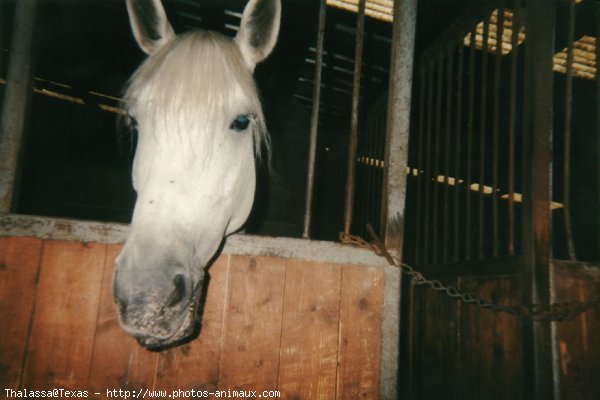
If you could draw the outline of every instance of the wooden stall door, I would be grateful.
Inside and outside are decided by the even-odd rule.
[[[443,294],[427,288],[417,286],[413,288],[409,348],[410,363],[406,387],[407,397],[423,399],[488,399],[507,400],[524,399],[522,330],[520,318],[464,304]],[[600,337],[597,333],[600,328],[600,310],[596,307],[570,320],[556,323],[560,378],[559,387],[561,400],[596,400],[600,391]],[[466,292],[497,303],[512,306],[520,304],[518,276],[499,276],[495,277],[463,277],[447,283],[458,287]],[[555,275],[556,302],[585,301],[600,297],[600,269],[594,268],[596,272],[585,277],[573,272],[580,268],[571,265]]]
[[[202,316],[202,327],[199,337],[189,343],[166,351],[152,352],[144,349],[120,329],[113,303],[111,285],[114,261],[121,245],[41,240],[28,238],[0,237],[0,319],[4,324],[0,350],[0,388],[36,390],[61,389],[88,392],[90,398],[111,398],[114,390],[129,390],[141,395],[148,391],[199,390],[211,392],[235,390],[254,391],[278,391],[283,399],[379,399],[379,381],[383,279],[383,268],[292,260],[276,257],[221,255],[209,270],[210,279]]]

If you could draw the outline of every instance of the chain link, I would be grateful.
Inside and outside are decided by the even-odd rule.
[[[600,298],[592,299],[584,302],[578,301],[555,303],[551,304],[547,307],[542,307],[538,305],[528,306],[511,306],[496,304],[462,291],[456,287],[445,285],[439,280],[429,280],[423,274],[407,264],[402,262],[390,254],[369,223],[367,229],[373,238],[373,243],[368,242],[361,237],[342,233],[339,235],[341,243],[370,249],[380,256],[385,257],[390,264],[399,268],[404,273],[412,278],[412,284],[416,286],[426,286],[438,292],[443,293],[466,304],[471,304],[481,308],[504,313],[523,319],[535,321],[567,321],[590,309],[600,306]]]

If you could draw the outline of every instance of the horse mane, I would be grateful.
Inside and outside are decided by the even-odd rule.
[[[130,111],[137,108],[138,101],[145,101],[143,108],[149,115],[159,116],[171,113],[179,116],[180,126],[170,127],[169,131],[180,131],[183,126],[195,126],[198,122],[198,115],[216,115],[234,106],[233,101],[237,87],[241,88],[244,96],[250,103],[250,110],[240,110],[240,112],[252,112],[255,119],[253,126],[253,136],[255,155],[260,160],[262,149],[270,150],[270,144],[260,100],[252,74],[245,64],[237,44],[230,38],[215,32],[198,30],[179,35],[145,60],[132,76],[126,88],[124,98],[126,114],[135,118],[143,118],[144,116],[130,115]],[[232,116],[222,115],[228,119]],[[207,144],[206,148],[213,147]]]

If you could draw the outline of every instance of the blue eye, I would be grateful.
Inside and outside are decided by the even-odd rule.
[[[246,130],[248,127],[251,121],[251,116],[247,115],[238,115],[233,121],[230,126],[230,129],[234,130],[238,132],[242,132]]]

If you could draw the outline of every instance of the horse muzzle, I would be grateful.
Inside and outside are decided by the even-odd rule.
[[[149,266],[143,269],[134,264],[129,263],[126,257],[118,257],[113,282],[113,292],[121,326],[129,334],[135,337],[141,345],[149,349],[158,349],[175,345],[185,341],[198,331],[199,319],[198,313],[203,284],[203,277],[194,281],[182,263],[173,262],[169,263],[161,263],[161,268]]]

